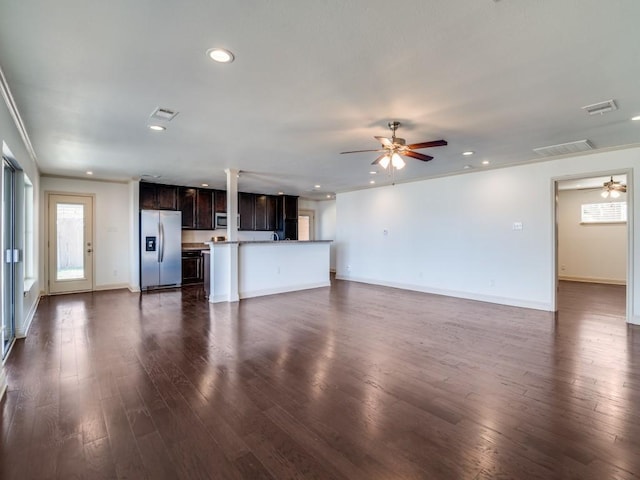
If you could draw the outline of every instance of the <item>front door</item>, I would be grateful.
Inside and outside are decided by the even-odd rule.
[[[49,241],[48,245],[49,283],[49,294],[67,293],[92,290],[94,282],[93,275],[93,197],[88,195],[58,194],[49,194],[48,198],[49,208]]]

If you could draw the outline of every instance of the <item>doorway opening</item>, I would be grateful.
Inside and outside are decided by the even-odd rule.
[[[582,296],[581,303],[589,302],[591,311],[630,320],[631,310],[630,306],[632,287],[632,202],[631,191],[621,187],[613,196],[603,187],[612,180],[622,186],[631,185],[630,172],[617,172],[554,180],[555,200],[555,280],[554,299],[556,312],[567,304],[558,300],[559,295],[563,298]]]
[[[300,209],[298,213],[298,240],[306,241],[311,240],[315,240],[315,210],[304,210]]]

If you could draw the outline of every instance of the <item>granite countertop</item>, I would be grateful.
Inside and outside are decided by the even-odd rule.
[[[307,241],[299,240],[281,240],[277,241],[273,240],[248,240],[246,241],[228,241],[210,242],[206,242],[206,246],[203,248],[207,248],[207,246],[223,245],[230,244],[237,244],[241,245],[246,244],[290,244],[294,243],[299,244],[324,243],[330,243],[334,240],[311,240]]]
[[[205,243],[182,243],[182,251],[199,250],[207,249],[209,248],[207,244]]]

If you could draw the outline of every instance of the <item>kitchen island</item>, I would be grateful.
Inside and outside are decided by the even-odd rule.
[[[204,271],[210,275],[204,280],[208,288],[208,297],[210,303],[231,302],[246,298],[328,286],[330,285],[330,240],[322,241],[241,241],[207,242],[209,250],[205,251],[204,261],[209,263]]]

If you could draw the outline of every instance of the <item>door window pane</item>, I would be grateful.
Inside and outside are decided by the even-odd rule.
[[[310,217],[306,215],[302,215],[298,217],[298,240],[305,241],[310,240]]]
[[[73,280],[85,278],[84,253],[84,205],[80,204],[69,204],[59,203],[57,206],[57,222],[56,226],[57,238],[57,263],[56,280]]]

